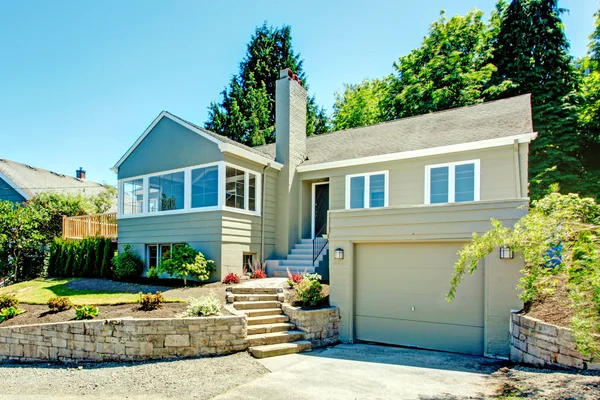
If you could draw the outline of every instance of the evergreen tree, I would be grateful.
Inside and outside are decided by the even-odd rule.
[[[228,86],[222,93],[222,103],[210,103],[208,120],[205,124],[206,128],[242,143],[253,146],[275,142],[275,82],[279,77],[279,71],[288,67],[302,80],[304,87],[308,88],[302,60],[299,54],[295,53],[292,46],[291,29],[287,24],[280,28],[270,27],[265,24],[255,30],[247,47],[247,51],[244,59],[240,64],[238,74],[233,76]],[[324,110],[317,106],[314,96],[309,96],[307,102],[307,136],[328,132],[327,117]]]
[[[491,85],[503,85],[505,90],[500,93],[490,94],[489,98],[495,99],[528,93],[532,93],[532,101],[534,128],[540,135],[531,145],[529,167],[530,175],[530,197],[538,198],[548,191],[552,183],[558,183],[564,192],[581,192],[579,183],[583,175],[583,169],[578,156],[580,139],[578,133],[577,108],[577,78],[568,51],[569,47],[560,16],[565,10],[558,8],[557,0],[513,0],[506,9],[496,39],[492,42],[493,50],[491,61],[497,68],[492,77]]]

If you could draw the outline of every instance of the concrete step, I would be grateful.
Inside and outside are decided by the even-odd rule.
[[[289,321],[289,317],[286,315],[268,315],[266,316],[262,316],[248,317],[248,325],[251,326],[255,325],[272,324],[284,323]]]
[[[301,254],[290,254],[287,256],[287,260],[304,260],[310,262],[308,263],[312,262],[312,253],[303,253]]]
[[[306,243],[307,244],[296,244],[294,247],[294,249],[303,250],[311,250],[311,252],[313,247],[312,240],[310,244]]]
[[[277,344],[272,345],[256,346],[250,347],[249,350],[252,355],[257,358],[263,358],[281,355],[297,353],[304,351],[310,351],[312,348],[310,341],[296,341],[298,342]]]
[[[254,335],[270,333],[277,332],[284,332],[293,330],[296,326],[294,325],[296,324],[284,322],[286,323],[274,323],[258,325],[249,325],[247,329],[247,335]]]
[[[304,332],[296,330],[291,330],[287,331],[279,332],[256,334],[248,335],[248,340],[249,346],[258,346],[276,344],[285,343],[289,343],[300,340],[304,339]]]
[[[290,253],[291,254],[312,254],[313,251],[312,246],[309,248],[303,248],[297,249],[299,248],[293,248]]]
[[[279,308],[271,308],[269,309],[250,309],[242,310],[242,312],[246,314],[249,318],[264,316],[281,316],[283,311]]]
[[[232,287],[231,293],[236,294],[275,294],[278,292],[278,288],[260,288],[238,287]]]
[[[278,294],[234,294],[227,297],[232,297],[234,302],[238,302],[259,301],[278,301]]]
[[[242,301],[240,302],[234,302],[233,305],[237,310],[260,309],[277,309],[281,308],[281,303],[278,301]]]
[[[310,259],[306,259],[296,260],[295,259],[289,260],[290,259],[282,260],[280,261],[279,266],[299,266],[312,267],[313,262],[312,259],[312,255]]]
[[[311,244],[312,246],[313,241],[312,239],[301,239],[300,245],[301,244]]]
[[[315,269],[314,267],[310,267],[308,268],[304,267],[288,266],[290,273],[296,274],[311,273],[315,273]],[[287,271],[285,267],[281,267],[274,268],[272,271],[272,276],[275,277],[288,277]]]

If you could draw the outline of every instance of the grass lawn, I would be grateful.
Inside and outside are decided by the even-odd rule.
[[[28,304],[47,304],[48,299],[57,296],[68,296],[75,305],[86,304],[104,305],[117,304],[136,303],[138,298],[138,293],[128,289],[128,292],[110,290],[106,289],[101,290],[79,289],[74,289],[68,286],[69,282],[79,281],[82,278],[72,278],[68,279],[54,279],[50,280],[40,279],[17,283],[0,289],[0,294],[14,293],[20,302]],[[178,302],[183,300],[176,298],[169,298],[167,294],[166,299],[169,302]],[[144,290],[144,286],[140,285],[140,291]]]

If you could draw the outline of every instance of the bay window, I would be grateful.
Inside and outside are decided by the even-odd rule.
[[[143,179],[135,179],[133,180],[126,181],[123,183],[122,208],[122,214],[125,215],[141,214],[143,211],[144,191],[143,190]]]
[[[388,171],[351,175],[346,176],[346,209],[352,209],[386,207],[388,204]]]
[[[425,169],[426,182],[425,187],[425,204],[435,204],[461,202],[476,201],[480,201],[480,164],[479,160],[468,161],[426,166]]]
[[[149,197],[148,212],[154,212],[176,210],[182,210],[184,207],[184,171],[173,173],[149,177]]]
[[[225,205],[226,207],[255,212],[257,211],[257,203],[256,199],[257,185],[257,175],[248,171],[241,170],[227,165],[226,171],[225,196],[226,194]]]
[[[214,207],[218,206],[218,195],[219,191],[218,182],[218,166],[214,164],[214,166],[192,169],[191,174],[191,208]]]

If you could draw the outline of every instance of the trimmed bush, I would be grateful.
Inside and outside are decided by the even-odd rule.
[[[73,307],[73,303],[71,301],[68,297],[53,297],[48,300],[47,304],[49,308],[52,312],[61,312],[69,309]]]
[[[138,303],[140,304],[140,309],[144,311],[149,311],[157,309],[160,305],[165,302],[165,299],[159,290],[154,294],[148,293],[144,295],[141,291],[139,295]]]
[[[112,243],[110,239],[98,238],[91,238],[79,241],[67,240],[56,238],[51,244],[49,248],[47,275],[51,277],[91,277],[111,279],[113,278],[111,263],[116,244]],[[107,264],[109,268],[101,268]]]
[[[99,311],[98,307],[91,305],[82,305],[80,306],[76,306],[76,319],[79,320],[88,319],[92,319],[97,316],[99,315]]]
[[[12,294],[4,294],[0,295],[0,310],[3,309],[18,306],[19,302],[19,300]]]
[[[188,299],[188,306],[186,310],[179,317],[192,317],[217,316],[221,315],[221,303],[213,292],[210,295],[202,296],[198,298],[192,298]]]
[[[321,283],[317,280],[304,279],[297,285],[296,292],[301,301],[304,306],[314,307],[318,305],[323,298],[322,289]]]
[[[131,245],[128,244],[124,246],[123,252],[120,254],[115,253],[112,263],[114,266],[114,275],[120,280],[125,280],[133,278],[138,278],[141,274],[143,272],[144,266],[143,260],[134,252]]]

